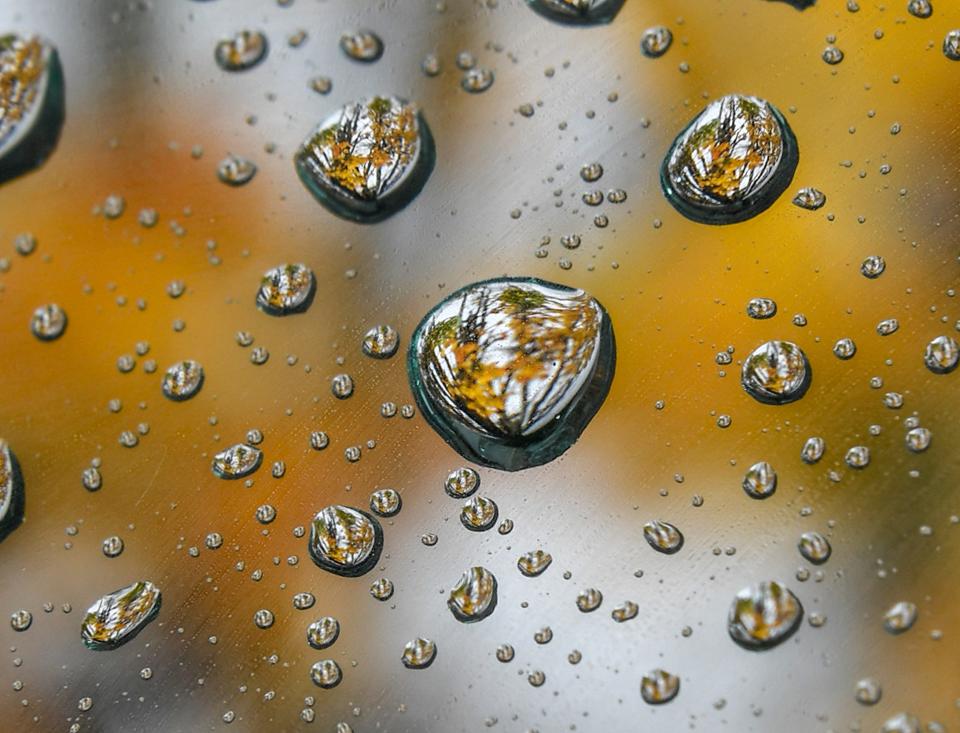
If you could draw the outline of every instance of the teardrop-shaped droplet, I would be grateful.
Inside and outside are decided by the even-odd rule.
[[[400,511],[402,504],[402,500],[398,491],[388,488],[377,490],[371,495],[370,502],[370,508],[374,513],[383,517],[390,517],[395,515]]]
[[[296,169],[302,182],[317,200],[336,215],[359,222],[375,222],[390,216],[411,201],[423,187],[433,168],[435,156],[432,136],[425,120],[416,106],[396,97],[377,96],[361,102],[351,103],[329,116],[315,128],[301,145],[294,158]]]
[[[480,487],[480,478],[478,473],[473,469],[469,467],[461,467],[450,472],[446,478],[444,485],[445,492],[450,496],[454,498],[464,498],[472,495]]]
[[[577,595],[576,602],[577,608],[584,613],[588,613],[593,611],[600,607],[603,599],[602,593],[598,589],[590,587],[582,591]]]
[[[905,601],[900,601],[893,605],[884,615],[884,627],[890,634],[900,634],[910,629],[914,624],[918,616],[918,610],[916,605],[911,602]]]
[[[623,4],[624,0],[527,0],[528,5],[539,14],[554,21],[566,24],[589,25],[607,23],[613,20]]]
[[[830,544],[826,537],[817,532],[810,531],[802,534],[798,544],[798,548],[802,556],[811,563],[818,565],[825,563],[831,555],[832,549]]]
[[[801,459],[808,464],[815,464],[821,459],[825,451],[825,443],[823,439],[816,436],[809,437],[801,450]]]
[[[312,302],[316,288],[316,281],[313,271],[307,266],[301,263],[279,265],[264,273],[256,297],[256,305],[263,312],[277,317],[306,311]]]
[[[36,308],[32,315],[30,325],[31,332],[34,336],[42,341],[50,341],[58,339],[65,331],[67,324],[67,317],[65,312],[58,304],[51,303]]]
[[[413,336],[408,363],[411,385],[419,406],[430,425],[468,460],[506,470],[516,470],[549,462],[571,447],[599,408],[608,391],[613,374],[615,350],[612,327],[603,307],[585,292],[534,279],[496,279],[469,286],[446,298],[421,321]]]
[[[484,496],[474,495],[462,507],[460,518],[463,525],[468,529],[474,531],[484,531],[490,529],[496,521],[498,516],[498,507],[494,501]]]
[[[312,520],[309,544],[309,551],[315,563],[322,568],[342,576],[359,576],[370,570],[379,558],[383,542],[382,530],[378,521],[372,516],[358,509],[341,505],[331,505],[318,512]]]
[[[549,566],[552,562],[552,556],[541,549],[536,549],[520,556],[517,561],[517,565],[522,574],[528,577],[535,577],[543,573]]]
[[[792,201],[795,206],[809,210],[817,210],[826,204],[826,195],[818,189],[813,187],[805,187],[798,190]]]
[[[62,127],[65,113],[63,73],[56,48],[51,44],[37,37],[24,37],[14,34],[0,35],[0,155],[0,183],[9,180],[41,165],[54,149]]]
[[[775,492],[777,485],[777,474],[771,464],[765,461],[761,461],[752,465],[745,474],[742,484],[744,491],[751,497],[757,499],[766,499]]]
[[[790,183],[798,162],[797,142],[787,122],[776,108],[760,98],[734,94],[725,96],[709,104],[677,137],[663,162],[660,177],[666,198],[681,214],[697,222],[712,224],[725,224],[746,220],[768,208],[783,192]]]
[[[337,662],[331,659],[327,659],[316,662],[312,665],[310,673],[311,678],[315,685],[325,689],[329,689],[338,685],[342,679],[342,672]]]
[[[325,616],[312,623],[308,626],[306,634],[309,645],[315,649],[323,649],[332,645],[338,637],[340,632],[340,624],[336,618],[329,616]]]
[[[223,479],[237,479],[245,477],[258,469],[262,461],[262,451],[255,447],[244,444],[236,444],[214,455],[212,467],[214,474]]]
[[[465,571],[456,584],[450,591],[447,604],[454,616],[460,621],[466,623],[475,622],[487,617],[494,610],[497,600],[497,582],[493,574],[483,567],[476,566]]]
[[[784,641],[796,631],[802,621],[803,609],[799,599],[784,585],[775,581],[764,581],[740,591],[736,596],[730,610],[728,620],[728,631],[733,640],[747,649],[756,650],[774,646]]]
[[[398,349],[400,341],[399,335],[396,329],[389,325],[381,325],[373,327],[367,331],[362,340],[362,350],[365,355],[378,359],[387,359],[393,356]]]
[[[955,370],[960,362],[960,347],[954,339],[944,334],[935,338],[927,345],[924,356],[924,363],[930,371],[936,374],[946,374]]]
[[[204,379],[204,372],[200,363],[190,360],[184,360],[169,367],[164,374],[161,385],[164,396],[173,401],[183,401],[192,397],[201,389]]]
[[[18,461],[5,440],[0,439],[0,541],[4,538],[22,522],[25,504],[25,489]]]
[[[384,51],[384,44],[380,36],[368,29],[343,34],[340,39],[340,48],[348,58],[365,63],[371,63],[380,59]]]
[[[269,45],[265,35],[262,31],[242,30],[231,37],[223,39],[216,44],[214,54],[216,62],[223,70],[233,72],[246,70],[255,66],[263,60],[267,54]]]
[[[673,36],[671,31],[666,27],[661,25],[648,28],[642,33],[640,44],[642,53],[649,58],[657,58],[665,54],[669,49],[673,40]]]
[[[669,523],[658,520],[652,520],[644,524],[643,529],[644,538],[653,549],[666,554],[672,554],[677,552],[683,547],[684,537],[678,528]]]
[[[880,733],[921,733],[921,723],[917,717],[907,712],[900,712],[891,717],[886,720],[881,728]]]
[[[641,683],[641,696],[645,703],[653,705],[663,704],[669,702],[675,698],[679,691],[680,685],[680,678],[662,669],[654,669],[643,676]]]
[[[744,360],[741,377],[741,383],[746,392],[759,401],[768,404],[785,404],[800,399],[808,389],[812,371],[806,356],[799,346],[789,341],[773,340],[760,345]]]
[[[772,318],[777,312],[777,305],[775,301],[769,298],[759,297],[749,299],[746,310],[747,315],[753,319],[762,320]]]
[[[97,650],[113,649],[130,640],[148,623],[157,615],[161,604],[161,594],[159,589],[150,581],[138,581],[126,587],[119,589],[100,598],[87,610],[81,629],[81,637],[86,647]]]
[[[401,660],[405,667],[409,669],[423,669],[429,667],[436,657],[436,644],[432,640],[419,637],[410,641],[405,645],[401,656]]]

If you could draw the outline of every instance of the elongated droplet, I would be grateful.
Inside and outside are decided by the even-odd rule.
[[[257,171],[257,165],[250,160],[240,156],[230,153],[219,164],[217,170],[217,176],[220,181],[230,186],[238,187],[244,185],[253,179]]]
[[[664,160],[660,175],[662,188],[669,202],[683,215],[697,222],[712,224],[725,224],[746,220],[768,208],[783,192],[791,182],[798,160],[797,142],[785,119],[777,109],[762,99],[741,95],[727,95],[711,103],[680,133]]]
[[[379,558],[383,542],[382,528],[374,517],[358,509],[341,505],[331,505],[317,513],[311,523],[309,551],[315,563],[322,568],[339,575],[348,576],[359,576],[370,570]]]
[[[409,669],[424,669],[430,666],[436,657],[436,644],[431,640],[419,637],[412,640],[405,645],[401,656],[401,660],[405,667]]]
[[[42,164],[55,148],[64,120],[65,112],[63,73],[56,48],[51,44],[37,37],[25,37],[14,34],[0,35],[0,134],[0,183],[12,179]]]
[[[672,524],[658,520],[653,520],[644,524],[643,529],[644,538],[652,548],[665,554],[672,554],[678,552],[683,546],[684,538],[679,529]]]
[[[801,450],[801,459],[808,464],[815,464],[822,458],[825,451],[825,443],[823,439],[816,436],[809,437]]]
[[[805,354],[796,344],[788,341],[774,340],[760,345],[744,360],[741,377],[741,383],[746,392],[759,401],[768,404],[785,404],[801,398],[808,389],[811,378],[811,370]]]
[[[446,298],[421,321],[413,336],[408,362],[412,390],[427,421],[450,445],[470,461],[506,470],[516,470],[549,462],[571,447],[596,412],[608,392],[614,369],[615,349],[612,328],[604,308],[585,292],[534,279],[496,279],[469,286]]]
[[[623,4],[624,0],[527,0],[528,5],[539,14],[554,21],[565,24],[588,25],[607,23],[613,20]]]
[[[212,466],[213,473],[220,478],[232,480],[242,478],[256,471],[262,461],[262,451],[255,447],[244,444],[236,444],[214,455]]]
[[[25,489],[19,465],[6,440],[0,439],[0,541],[4,538],[20,524],[23,518],[25,503]]]
[[[476,566],[465,571],[456,584],[450,591],[447,604],[454,616],[461,622],[470,623],[481,620],[492,613],[497,603],[497,582],[493,574],[483,567]]]
[[[321,122],[302,144],[294,157],[295,167],[302,182],[317,200],[337,216],[360,222],[375,222],[390,216],[410,202],[424,186],[433,168],[435,157],[432,135],[422,114],[415,105],[398,98],[381,96],[347,105]]]
[[[264,273],[256,297],[256,305],[262,312],[275,316],[283,316],[306,311],[312,302],[316,288],[316,281],[313,271],[303,263],[280,264]]]
[[[158,614],[161,603],[161,594],[159,589],[150,581],[138,581],[126,587],[119,589],[100,598],[87,610],[81,629],[81,637],[86,647],[97,650],[113,649],[129,641],[148,623]]]
[[[777,305],[775,301],[769,298],[758,297],[748,300],[746,311],[748,316],[754,319],[761,320],[772,318],[777,312]]]
[[[745,648],[755,650],[771,647],[781,643],[794,633],[802,621],[803,609],[799,599],[781,583],[774,581],[765,581],[741,590],[736,596],[730,610],[728,620],[728,630],[733,640]]]
[[[522,574],[528,577],[535,577],[541,574],[549,567],[552,562],[552,556],[541,549],[537,549],[526,553],[518,558],[517,565]]]
[[[773,467],[766,460],[756,463],[749,468],[744,477],[742,484],[744,491],[751,497],[757,499],[766,499],[775,492],[777,485],[777,474]]]
[[[235,72],[249,69],[257,65],[266,57],[269,45],[265,35],[262,31],[241,30],[231,37],[223,39],[216,44],[214,54],[216,63],[225,71]]]
[[[198,362],[190,360],[184,360],[173,365],[166,370],[161,385],[164,396],[173,401],[183,401],[192,397],[201,389],[204,379],[204,372],[202,367]]]
[[[679,678],[662,669],[655,669],[645,674],[641,682],[641,697],[647,704],[654,705],[664,704],[674,699],[679,692],[680,682]]]

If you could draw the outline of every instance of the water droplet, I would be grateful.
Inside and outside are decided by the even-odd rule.
[[[212,464],[212,469],[215,475],[223,479],[237,479],[245,477],[258,469],[262,461],[262,451],[258,448],[243,444],[236,444],[215,455]]]
[[[103,596],[88,608],[81,627],[81,638],[88,648],[99,650],[116,648],[130,640],[148,623],[158,614],[161,603],[161,594],[159,589],[150,581],[139,581]]]
[[[924,356],[924,362],[928,369],[936,374],[946,374],[955,370],[960,362],[960,347],[954,339],[944,334],[935,338],[927,345]]]
[[[334,376],[331,381],[331,393],[338,399],[346,399],[353,395],[354,387],[354,383],[352,377],[348,374],[342,373]]]
[[[775,581],[764,581],[743,589],[736,596],[730,610],[728,620],[728,631],[733,640],[745,648],[755,650],[771,647],[783,642],[793,634],[800,625],[803,615],[803,608],[798,598],[784,585]]]
[[[23,517],[25,502],[25,489],[18,461],[5,440],[0,439],[0,541],[21,523]]]
[[[223,542],[223,538],[221,534],[217,532],[210,532],[205,539],[205,545],[208,549],[213,550],[220,548]]]
[[[662,669],[654,669],[643,676],[641,683],[641,697],[648,704],[655,705],[667,703],[674,699],[679,692],[680,684],[680,678]]]
[[[14,631],[21,632],[25,631],[31,626],[33,618],[31,613],[27,610],[23,609],[19,609],[11,614],[10,624]]]
[[[587,588],[579,593],[576,599],[576,605],[580,611],[586,613],[591,612],[600,607],[603,597],[601,592],[595,588]]]
[[[293,598],[293,605],[296,610],[306,610],[313,607],[316,600],[315,596],[309,592],[300,592],[302,593],[295,594]]]
[[[164,396],[173,401],[184,401],[194,396],[201,389],[204,379],[204,372],[202,367],[198,362],[190,360],[184,360],[169,367],[164,374],[161,385]]]
[[[758,346],[744,361],[741,378],[742,387],[758,401],[768,404],[785,404],[800,399],[808,389],[811,377],[811,370],[805,354],[797,345],[789,341],[773,340]]]
[[[740,95],[728,95],[709,104],[677,137],[663,163],[660,176],[663,189],[668,201],[684,216],[701,223],[724,224],[747,220],[769,207],[783,192],[791,181],[798,161],[797,142],[786,121],[777,109],[762,99]]]
[[[887,336],[896,332],[899,328],[899,324],[898,320],[894,318],[886,319],[879,322],[876,328],[877,333],[882,336]]]
[[[644,31],[641,37],[640,46],[642,54],[650,58],[657,58],[665,54],[672,44],[673,38],[672,32],[666,27],[661,25],[648,28]]]
[[[643,535],[649,545],[654,549],[665,554],[674,554],[682,548],[684,541],[684,537],[678,528],[669,523],[658,520],[650,520],[643,525]]]
[[[318,451],[326,448],[329,444],[329,438],[325,432],[321,431],[313,431],[310,436],[310,444],[311,448]]]
[[[881,733],[921,733],[921,726],[920,722],[914,715],[904,712],[900,712],[886,720],[881,729]]]
[[[599,162],[583,164],[580,170],[580,175],[583,180],[588,183],[597,181],[602,177],[604,170],[602,166]]]
[[[852,468],[861,469],[869,465],[870,459],[870,449],[866,446],[853,446],[845,453],[845,463]]]
[[[472,495],[480,487],[480,478],[478,473],[473,469],[469,467],[461,467],[450,472],[446,478],[444,485],[445,490],[448,495],[454,498],[464,498]]]
[[[267,609],[259,609],[254,615],[254,622],[257,627],[264,630],[268,629],[273,626],[275,618],[273,613]]]
[[[380,601],[385,601],[392,597],[394,590],[394,583],[387,578],[381,577],[373,582],[370,587],[369,591],[372,597]]]
[[[609,388],[616,356],[610,319],[600,304],[583,291],[532,279],[497,279],[471,285],[446,298],[421,321],[413,336],[408,364],[412,389],[427,421],[448,443],[469,460],[506,470],[516,470],[549,462],[570,447],[599,408]]]
[[[777,313],[777,305],[775,301],[769,298],[757,297],[749,300],[746,309],[747,315],[752,318],[760,320],[772,318]]]
[[[874,705],[882,698],[882,688],[880,682],[873,678],[863,678],[856,683],[855,692],[855,698],[857,702],[863,705]]]
[[[953,29],[946,33],[942,46],[943,52],[947,59],[954,61],[960,61],[960,29]]]
[[[932,440],[932,434],[927,428],[917,427],[907,431],[905,438],[905,442],[908,449],[913,452],[918,453],[927,450]]]
[[[497,602],[497,582],[493,574],[483,567],[475,566],[464,572],[454,587],[450,591],[447,604],[454,616],[460,621],[466,623],[476,622],[485,618],[493,612]]]
[[[265,272],[256,296],[256,305],[262,311],[270,315],[283,316],[306,311],[312,302],[316,288],[315,276],[310,268],[303,264],[282,264]]]
[[[823,51],[821,55],[824,62],[830,65],[835,65],[843,61],[844,56],[843,52],[837,47],[829,44]]]
[[[307,629],[307,640],[310,646],[316,649],[323,649],[332,645],[338,637],[340,632],[340,625],[336,618],[325,616],[310,624]]]
[[[99,470],[95,466],[91,466],[85,469],[84,469],[81,475],[82,485],[89,491],[98,491],[102,486],[102,476]]]
[[[436,644],[431,640],[419,637],[408,642],[404,647],[401,658],[402,663],[409,669],[423,669],[429,667],[436,657]]]
[[[359,222],[374,222],[386,218],[410,202],[423,187],[432,170],[435,156],[432,137],[426,122],[416,106],[395,97],[374,97],[365,101],[349,104],[322,121],[302,144],[295,156],[296,169],[302,182],[318,201],[336,215]]]
[[[639,608],[636,603],[628,600],[614,608],[611,613],[613,620],[619,623],[634,619],[638,614]]]
[[[852,339],[848,338],[842,338],[837,341],[833,347],[833,352],[838,359],[847,360],[854,356],[856,352],[856,345]]]
[[[918,610],[915,604],[905,601],[900,601],[893,605],[884,615],[884,628],[890,633],[895,635],[908,631],[914,624],[918,615]]]
[[[474,495],[463,505],[460,516],[462,524],[468,529],[474,531],[484,531],[490,529],[496,521],[498,516],[498,507],[494,501],[481,495]]]
[[[810,464],[817,463],[822,457],[825,451],[825,444],[824,439],[814,436],[807,439],[801,451],[801,457],[804,462]]]
[[[237,187],[246,184],[253,178],[257,171],[257,166],[250,160],[240,156],[230,153],[219,164],[217,168],[217,176],[220,181],[228,185]]]
[[[536,549],[520,556],[517,561],[517,565],[521,573],[528,577],[535,577],[540,575],[549,567],[552,562],[552,556],[541,549]]]
[[[421,63],[421,69],[426,76],[433,77],[439,75],[442,69],[440,60],[435,53],[428,53],[423,59]]]
[[[884,272],[886,265],[884,258],[878,255],[872,255],[865,258],[861,265],[860,269],[862,274],[869,279],[876,279]]]
[[[265,34],[260,31],[243,30],[228,38],[224,38],[216,44],[214,54],[216,62],[223,70],[233,72],[246,70],[255,66],[263,60],[267,54],[269,45]]]
[[[319,94],[324,95],[328,94],[332,91],[333,83],[331,78],[326,76],[316,76],[311,79],[309,85],[312,90]]]
[[[533,637],[535,642],[541,645],[549,643],[553,638],[553,630],[548,626],[542,628],[534,633]]]
[[[332,688],[339,684],[342,678],[342,673],[340,668],[336,661],[330,659],[326,659],[317,662],[312,665],[310,674],[313,682],[319,687],[326,689]]]
[[[801,554],[805,559],[813,564],[818,565],[825,563],[831,555],[832,551],[830,543],[824,536],[817,532],[806,532],[801,535],[798,545],[798,548]]]
[[[606,23],[612,21],[623,4],[624,0],[527,0],[528,5],[539,14],[554,21],[566,24],[588,25]]]
[[[336,574],[347,576],[359,576],[370,570],[379,558],[383,542],[382,530],[376,519],[361,510],[341,505],[331,505],[317,513],[311,523],[309,550],[314,562],[320,567]]]
[[[30,325],[30,329],[34,336],[43,341],[51,341],[59,338],[63,333],[67,325],[67,315],[55,302],[38,307],[32,314]]]
[[[465,91],[475,94],[484,92],[491,87],[495,79],[494,72],[486,67],[474,67],[464,72],[461,81],[461,88]]]
[[[393,516],[400,511],[402,504],[402,500],[400,495],[396,490],[387,488],[375,491],[371,496],[370,501],[370,507],[373,512],[383,517],[388,517]]]
[[[756,463],[749,468],[744,477],[742,484],[744,491],[751,497],[757,499],[766,499],[775,492],[777,485],[777,475],[773,467],[768,462],[762,461]]]
[[[114,558],[118,556],[123,552],[124,546],[123,539],[115,535],[104,539],[102,543],[102,551],[105,556],[109,558]]]
[[[907,9],[909,13],[915,17],[923,19],[930,17],[932,15],[933,9],[930,0],[909,0],[907,4]]]
[[[515,653],[513,646],[509,644],[501,644],[497,649],[495,655],[499,662],[508,663],[513,660]]]
[[[390,325],[382,325],[373,327],[366,332],[363,338],[362,345],[363,354],[378,359],[387,359],[393,356],[398,349],[400,340],[398,331]]]
[[[805,187],[798,190],[792,201],[795,206],[809,210],[817,210],[826,204],[826,195],[818,189],[813,187]]]
[[[375,32],[364,30],[342,34],[339,44],[342,51],[350,58],[356,61],[367,63],[371,63],[380,59],[384,51],[384,45],[382,40]]]

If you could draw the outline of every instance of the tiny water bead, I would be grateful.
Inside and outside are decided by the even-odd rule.
[[[925,350],[924,357],[924,363],[930,371],[936,374],[947,374],[955,370],[960,362],[960,346],[952,337],[941,335],[930,341]]]
[[[577,608],[584,613],[588,613],[593,611],[600,607],[603,599],[602,593],[597,588],[587,588],[578,594],[576,600]]]
[[[497,603],[497,582],[495,576],[486,568],[479,566],[474,566],[464,572],[449,594],[447,604],[456,619],[465,623],[470,623],[482,620],[492,613]]]
[[[572,445],[600,407],[612,381],[615,358],[614,332],[604,308],[584,291],[533,279],[500,278],[467,286],[442,301],[421,322],[413,335],[408,360],[409,379],[422,414],[441,437],[469,461],[506,470],[517,470],[550,462]]]
[[[294,157],[295,166],[300,179],[313,196],[331,212],[341,217],[360,222],[374,222],[386,218],[408,204],[424,186],[433,168],[435,156],[432,137],[423,115],[416,106],[396,97],[379,97],[349,104],[322,121],[301,145]]]
[[[257,171],[257,165],[248,159],[231,153],[226,156],[218,165],[217,170],[217,176],[220,181],[230,186],[238,187],[244,185],[253,179]]]
[[[245,477],[257,470],[261,464],[263,455],[260,449],[246,444],[238,443],[216,454],[213,459],[212,468],[215,475],[223,479],[233,480]]]
[[[607,23],[613,20],[623,4],[625,0],[527,0],[527,4],[539,14],[554,21],[565,24],[586,25]]]
[[[331,505],[318,512],[310,523],[309,553],[318,566],[335,574],[346,576],[359,576],[369,571],[378,561],[383,543],[383,534],[379,522],[372,516],[358,509],[341,505]]]
[[[661,25],[651,27],[646,29],[641,36],[640,47],[643,54],[649,58],[657,58],[665,54],[669,49],[672,44],[673,38],[673,33],[666,27]]]
[[[424,669],[430,666],[436,657],[437,648],[435,642],[429,639],[418,637],[408,642],[404,647],[401,657],[402,664],[409,669]]]
[[[728,631],[732,639],[744,648],[756,650],[772,647],[784,641],[792,635],[800,625],[803,615],[803,608],[799,600],[786,586],[776,581],[765,581],[745,588],[738,592],[730,609],[728,620]]]
[[[316,290],[316,281],[313,271],[303,263],[280,264],[264,273],[256,297],[256,305],[264,313],[275,316],[283,316],[306,311],[310,306]]]
[[[662,669],[657,668],[644,675],[641,681],[641,695],[644,702],[651,705],[657,705],[667,703],[674,699],[680,690],[680,678]]]
[[[329,689],[338,685],[342,678],[342,672],[337,662],[331,659],[327,659],[316,662],[312,666],[310,672],[310,676],[314,684],[324,689]]]
[[[884,615],[883,622],[884,628],[890,633],[895,635],[903,633],[909,630],[914,624],[918,616],[918,610],[916,605],[911,602],[901,600],[888,609]]]
[[[396,329],[389,325],[379,325],[371,328],[365,333],[362,342],[362,349],[364,354],[375,359],[390,359],[398,349],[400,341],[399,334]]]
[[[873,705],[879,702],[882,696],[882,688],[880,682],[873,678],[868,677],[860,680],[856,683],[854,696],[857,702],[863,705]]]
[[[353,60],[366,63],[371,63],[380,59],[384,51],[384,44],[380,36],[370,30],[362,30],[354,32],[349,32],[342,35],[339,42],[340,48],[347,57]]]
[[[84,644],[89,648],[96,650],[113,649],[129,641],[158,614],[161,603],[161,592],[151,581],[138,581],[103,596],[87,609],[81,628],[81,637]]]
[[[815,464],[822,458],[825,451],[825,442],[821,437],[815,436],[808,438],[801,450],[801,458],[805,464]]]
[[[850,338],[846,337],[838,340],[834,345],[832,350],[835,356],[842,360],[847,360],[851,358],[855,355],[857,348],[855,342]]]
[[[463,498],[471,496],[480,486],[480,477],[476,470],[469,467],[463,467],[452,470],[445,479],[444,486],[445,492],[450,496],[454,498]]]
[[[769,298],[757,297],[749,300],[746,309],[747,315],[751,318],[761,320],[772,318],[777,312],[777,305],[775,301]]]
[[[25,489],[21,472],[18,461],[5,440],[0,439],[0,541],[4,538],[22,522],[25,505]]]
[[[826,195],[818,189],[813,187],[805,187],[798,190],[792,201],[793,204],[801,208],[813,211],[821,208],[826,202]]]
[[[762,99],[741,95],[727,95],[709,104],[676,138],[663,162],[660,173],[661,185],[668,201],[683,215],[697,222],[711,224],[728,224],[751,218],[769,207],[790,184],[799,158],[796,140],[786,121],[777,109]]]
[[[771,464],[765,461],[754,463],[747,471],[742,482],[742,487],[748,496],[757,499],[766,499],[776,492],[778,476]]]
[[[372,493],[370,499],[370,508],[376,514],[383,517],[390,517],[395,515],[400,511],[402,504],[402,500],[400,495],[396,490],[387,488],[378,490]]]
[[[830,557],[832,553],[832,548],[828,540],[821,533],[811,531],[801,534],[798,546],[799,551],[805,559],[813,564],[818,565],[825,563]]]
[[[198,362],[190,360],[184,360],[169,367],[165,372],[161,384],[161,388],[164,396],[173,401],[184,401],[194,396],[201,389],[204,379],[204,372],[202,366]]]
[[[42,341],[50,341],[58,339],[65,331],[67,324],[67,317],[65,312],[58,304],[51,303],[38,307],[32,314],[30,325],[31,333],[38,339]]]
[[[517,565],[521,573],[528,577],[536,577],[543,573],[550,565],[553,559],[551,555],[541,549],[536,549],[520,556],[517,561]]]
[[[263,32],[254,30],[241,30],[231,37],[222,39],[216,44],[214,52],[215,60],[218,66],[225,71],[234,72],[250,69],[258,64],[266,57],[269,45],[267,38]]]
[[[678,528],[671,524],[660,520],[650,520],[643,525],[643,535],[648,544],[656,551],[666,554],[674,554],[682,548],[684,541],[684,537]]]
[[[10,623],[11,627],[14,631],[21,632],[25,631],[31,626],[33,619],[32,615],[28,610],[20,609],[11,613]]]
[[[472,531],[484,531],[490,529],[495,523],[498,517],[498,507],[494,501],[481,495],[474,495],[463,505],[460,516],[462,525]]]
[[[785,404],[800,399],[808,389],[811,379],[811,370],[806,356],[799,346],[789,341],[773,340],[760,345],[744,360],[741,376],[741,383],[746,392],[760,402],[768,404]]]
[[[323,649],[332,645],[338,637],[340,632],[340,625],[337,619],[330,616],[325,616],[310,624],[307,628],[306,636],[309,645],[315,649]]]
[[[52,152],[58,140],[65,116],[64,87],[63,74],[57,50],[52,44],[35,36],[27,37],[11,33],[0,36],[0,109],[4,113],[0,117],[0,182],[5,182],[41,165]]]

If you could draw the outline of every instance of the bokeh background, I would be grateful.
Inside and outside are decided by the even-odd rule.
[[[960,67],[939,50],[945,32],[960,25],[960,6],[941,0],[928,20],[907,15],[906,0],[862,1],[856,14],[830,0],[803,11],[767,0],[628,0],[612,25],[584,29],[553,25],[517,0],[318,0],[114,1],[0,3],[0,28],[49,37],[60,50],[66,80],[67,118],[57,149],[44,167],[0,188],[0,255],[11,261],[0,277],[0,432],[21,459],[27,487],[26,521],[0,545],[0,610],[31,609],[34,625],[24,634],[0,626],[6,657],[0,667],[3,730],[82,731],[331,730],[342,720],[358,731],[696,730],[781,731],[875,730],[897,710],[960,728],[960,597],[957,593],[960,376],[934,376],[922,364],[923,346],[958,320],[957,89]],[[607,307],[616,331],[619,366],[609,397],[578,443],[550,465],[512,474],[481,469],[482,489],[516,525],[511,535],[467,532],[441,482],[462,461],[421,419],[381,418],[381,402],[411,403],[402,355],[380,363],[361,355],[360,337],[372,324],[391,323],[407,340],[422,315],[446,294],[472,281],[502,275],[535,276],[587,289]],[[657,168],[674,135],[710,100],[730,91],[763,96],[784,111],[799,141],[800,161],[792,188],[767,213],[721,229],[687,222],[661,197]],[[420,102],[437,142],[437,168],[413,205],[380,225],[363,226],[336,219],[313,200],[293,173],[292,155],[312,126],[343,103],[375,93],[398,94]],[[330,502],[366,506],[371,491],[384,486],[402,492],[403,512],[386,521],[382,566],[362,579],[340,579],[315,568],[293,530]],[[826,622],[765,653],[744,652],[725,633],[726,610],[738,588],[768,578],[781,578]],[[163,589],[162,613],[136,640],[111,653],[88,652],[78,638],[82,611],[98,597],[136,579],[151,579]],[[741,391],[737,360],[771,337],[797,341],[812,360],[814,383],[802,401],[780,408],[758,404]],[[252,305],[262,271],[286,261],[310,264],[319,279],[315,302],[305,315],[270,319]],[[464,568],[484,564],[499,578],[499,607],[481,624],[460,625],[445,607],[446,593]],[[253,428],[263,430],[265,461],[250,488],[213,477],[209,458]],[[268,59],[249,72],[226,74],[212,60],[215,42],[243,28],[263,29],[271,41]],[[197,398],[175,405],[159,393],[162,369],[186,357],[203,363],[207,382]],[[371,66],[351,62],[336,46],[341,32],[363,26],[382,35],[387,52]],[[820,578],[797,581],[799,534],[825,532],[835,549]],[[652,709],[639,698],[640,676],[659,665],[681,676],[681,692],[671,705]],[[54,300],[71,318],[64,338],[41,344],[28,331],[31,311]],[[579,167],[597,160],[606,171],[596,186],[627,190],[623,205],[583,206]],[[687,537],[679,555],[661,556],[645,545],[640,526],[654,517],[675,523]],[[739,488],[744,471],[758,459],[772,462],[781,479],[775,497],[757,503]],[[216,165],[229,151],[253,159],[260,168],[252,183],[234,190],[217,181]],[[488,92],[466,95],[454,59],[466,50],[497,75]],[[418,634],[436,640],[439,655],[428,671],[407,671],[398,661],[404,643]],[[342,635],[328,653],[312,650],[304,640],[307,623],[326,613],[340,618]],[[882,629],[882,613],[900,599],[921,609],[915,628],[896,638]],[[640,33],[655,23],[671,27],[675,44],[657,61],[639,54]],[[344,669],[343,683],[329,692],[312,686],[309,665],[328,655]],[[903,420],[913,414],[934,433],[930,451],[915,456],[905,449]],[[515,558],[537,546],[553,553],[554,565],[536,580],[519,575]],[[867,674],[881,680],[884,699],[871,709],[856,704],[853,685]],[[792,191],[809,184],[828,194],[818,213],[791,206]],[[824,437],[828,453],[815,467],[800,462],[799,450],[810,434]],[[777,300],[776,318],[752,322],[743,310],[754,295]],[[842,454],[855,443],[870,446],[873,459],[864,472],[846,470]],[[233,338],[248,329],[272,357],[257,367]],[[600,611],[581,615],[574,597],[589,585],[605,594]],[[87,493],[79,476],[94,457],[102,458],[103,489]],[[353,398],[334,400],[328,380],[344,370],[357,382]],[[110,193],[124,196],[127,211],[115,221],[93,212]],[[858,265],[871,253],[884,256],[888,269],[877,281],[861,277]],[[388,603],[373,600],[367,586],[382,573],[397,585]],[[637,619],[617,625],[609,611],[626,598],[641,605]],[[151,347],[128,375],[115,366],[140,340]],[[14,253],[13,237],[32,231],[39,246],[28,258]],[[848,335],[859,349],[848,363],[833,357],[832,344]],[[120,558],[105,558],[100,541],[117,533],[127,545]],[[829,35],[846,55],[837,67],[820,60]],[[119,446],[118,435],[149,424],[136,449]],[[311,611],[294,611],[291,598],[303,590],[318,596]],[[262,502],[277,507],[277,521],[260,526],[253,513]],[[307,439],[314,429],[330,434],[330,448],[312,452]],[[444,72],[429,79],[419,65],[432,51]],[[334,80],[328,97],[308,89],[317,74]],[[143,206],[160,212],[153,230],[136,223]],[[277,615],[269,631],[252,624],[260,607]],[[882,339],[874,326],[894,316],[901,330]],[[493,657],[503,641],[517,648],[510,665]],[[316,696],[314,724],[299,720],[308,695]],[[886,390],[904,394],[902,410],[884,408]],[[734,365],[717,367],[714,355],[734,345]],[[174,278],[188,285],[179,300],[164,293]],[[541,647],[532,634],[547,624],[555,638]],[[225,536],[216,552],[202,544],[212,530]],[[581,248],[567,252],[558,240],[581,234]],[[350,445],[364,445],[359,463],[343,457]],[[309,38],[296,49],[286,39],[302,28]],[[546,672],[540,689],[525,679],[532,669]],[[282,480],[269,476],[275,460],[287,463]],[[533,254],[548,235],[547,258]]]

